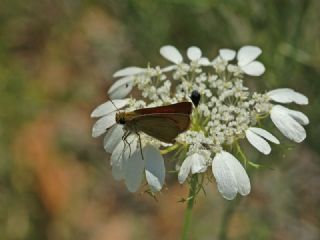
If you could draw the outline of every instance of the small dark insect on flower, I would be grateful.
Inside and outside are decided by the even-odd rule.
[[[196,90],[193,90],[190,97],[196,108],[198,106],[200,101],[201,97],[200,93]]]

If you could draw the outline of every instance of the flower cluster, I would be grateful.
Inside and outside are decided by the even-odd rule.
[[[145,178],[152,192],[160,191],[165,181],[165,167],[163,155],[173,152],[173,156],[178,174],[178,180],[182,184],[193,174],[200,174],[204,177],[211,176],[207,172],[211,169],[219,190],[223,197],[230,200],[234,198],[237,194],[246,195],[251,191],[250,181],[243,165],[255,165],[246,159],[240,147],[239,142],[245,139],[254,147],[263,154],[269,154],[271,150],[270,143],[279,144],[279,140],[269,132],[259,127],[262,120],[270,116],[271,120],[284,136],[296,142],[300,142],[305,139],[306,133],[303,126],[309,123],[308,117],[301,112],[290,109],[278,104],[296,103],[301,105],[308,104],[308,99],[303,95],[288,88],[282,88],[263,93],[250,92],[244,84],[244,76],[261,76],[265,70],[264,64],[256,60],[261,53],[261,49],[254,46],[245,46],[236,51],[229,49],[221,49],[216,57],[211,60],[203,56],[201,50],[194,46],[187,49],[186,60],[174,46],[165,46],[160,49],[160,54],[173,64],[165,67],[128,67],[115,72],[114,77],[119,79],[110,87],[108,94],[112,101],[108,101],[99,106],[92,112],[91,117],[100,117],[93,127],[92,134],[95,138],[105,133],[103,145],[105,150],[111,154],[112,173],[115,179],[124,181],[129,191],[136,192]],[[167,105],[183,101],[190,101],[190,96],[195,91],[201,95],[200,105],[194,106],[192,114],[192,123],[189,130],[179,135],[174,144],[167,144],[156,140],[143,133],[127,133],[125,126],[116,123],[115,116],[117,110],[132,111],[140,108]]]

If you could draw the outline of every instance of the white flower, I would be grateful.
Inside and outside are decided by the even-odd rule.
[[[212,171],[215,178],[217,182],[218,189],[224,198],[230,200],[234,199],[237,194],[238,193],[244,196],[249,194],[251,189],[250,181],[247,174],[245,170],[238,160],[232,155],[225,151],[216,154],[213,160],[212,165]]]
[[[254,127],[249,127],[246,131],[246,137],[249,142],[258,150],[264,154],[268,155],[271,151],[271,148],[267,141],[265,141],[265,139],[269,140],[271,142],[278,144],[280,143],[278,139],[276,138],[270,133],[263,129]]]
[[[263,74],[265,70],[265,69],[264,65],[260,62],[258,61],[254,61],[261,53],[262,52],[260,48],[253,46],[245,46],[241,48],[240,48],[237,54],[237,57],[238,65],[242,70],[242,71],[248,75],[255,76],[259,76]]]
[[[207,170],[207,166],[206,162],[205,157],[197,153],[195,153],[190,156],[187,157],[183,162],[181,166],[179,171],[178,178],[180,184],[184,183],[190,172],[190,170],[192,174],[205,172]]]
[[[296,142],[302,142],[306,138],[306,134],[305,129],[301,126],[309,124],[309,120],[307,116],[301,112],[289,109],[280,105],[276,105],[271,108],[270,116],[273,122],[280,131],[288,138]],[[287,88],[280,88],[282,89],[277,89],[270,91],[266,94],[270,99],[276,102],[283,103],[291,103],[293,102],[297,104],[304,105],[308,104],[308,98],[302,94],[294,91],[294,90]]]
[[[265,69],[264,65],[260,62],[258,61],[254,61],[261,53],[262,52],[260,48],[253,46],[245,46],[241,48],[240,48],[237,54],[238,67],[242,71],[248,75],[255,76],[259,76],[263,74],[264,73]],[[219,52],[219,57],[220,57],[227,62],[231,61],[235,58],[236,54],[235,50],[229,49],[220,49]],[[233,72],[237,73],[237,67],[233,65],[229,65],[228,68]]]
[[[212,62],[214,67],[218,73],[221,72],[226,71],[224,70],[228,67],[228,71],[230,72],[237,73],[238,76],[241,72],[241,68],[240,70],[239,67],[236,66],[231,64],[228,65],[228,62],[233,60],[235,57],[236,53],[234,50],[230,49],[220,49],[219,52],[219,56],[215,58]]]
[[[165,177],[165,169],[164,160],[160,153],[158,149],[151,145],[146,145],[142,150],[142,155],[139,147],[137,147],[137,141],[138,141],[136,136],[129,136],[127,140],[129,142],[129,146],[126,142],[122,141],[117,145],[111,156],[112,176],[117,180],[124,180],[128,190],[131,192],[136,192],[139,188],[143,179],[143,173],[145,173],[146,180],[152,191],[155,192],[160,191],[164,183]]]
[[[217,73],[221,73],[221,72],[225,71],[226,68],[228,64],[228,61],[223,58],[219,56],[215,58],[212,62],[213,66]]]
[[[205,66],[207,66],[211,64],[207,57],[202,57],[202,52],[200,48],[193,46],[192,46],[187,49],[187,55],[190,61],[196,62],[200,65]]]
[[[298,143],[303,141],[306,137],[306,133],[304,128],[301,126],[309,124],[309,120],[307,116],[301,112],[292,110],[289,109],[280,105],[276,105],[272,107],[271,111],[270,116],[273,122],[276,126],[282,133],[284,135],[291,140],[292,140]]]

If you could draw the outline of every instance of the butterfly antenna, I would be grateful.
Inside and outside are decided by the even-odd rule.
[[[117,111],[120,111],[110,97],[108,97],[109,100],[113,105]]]

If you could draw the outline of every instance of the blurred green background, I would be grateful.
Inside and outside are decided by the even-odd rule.
[[[311,124],[307,128],[308,138],[301,144],[293,144],[282,137],[277,130],[273,131],[282,142],[282,146],[274,146],[270,156],[265,157],[248,147],[246,151],[253,161],[268,165],[272,170],[268,168],[251,171],[252,191],[249,196],[232,202],[221,199],[214,182],[206,184],[207,196],[198,198],[194,211],[191,239],[300,239],[315,240],[320,239],[320,79],[320,0],[264,0],[260,1],[202,0],[92,0],[32,0],[28,1],[10,0],[1,0],[0,5],[0,239],[11,240],[24,239],[28,240],[111,239],[179,239],[183,220],[184,205],[177,200],[187,195],[187,189],[178,184],[175,175],[167,176],[167,186],[156,202],[144,193],[130,194],[123,184],[112,179],[108,158],[102,147],[101,139],[91,139],[91,127],[94,121],[88,117],[95,107],[106,100],[107,89],[113,80],[112,72],[129,65],[146,66],[148,62],[155,64],[166,64],[157,51],[162,45],[173,44],[183,51],[190,45],[198,45],[209,58],[215,57],[219,48],[237,48],[247,44],[256,45],[264,49],[260,60],[266,65],[267,71],[262,77],[246,80],[249,86],[262,92],[279,87],[290,87],[308,96],[311,103],[303,108],[292,106],[305,112],[309,116]]]

